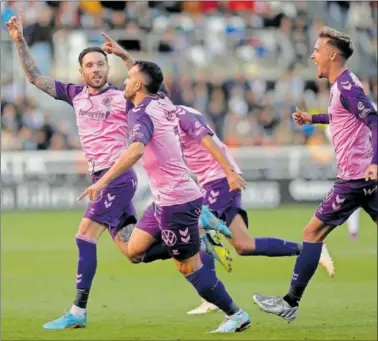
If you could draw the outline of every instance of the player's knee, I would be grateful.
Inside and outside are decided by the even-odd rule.
[[[84,218],[80,223],[77,235],[84,237],[91,240],[97,241],[105,229],[106,228],[102,225],[89,219]]]
[[[144,251],[142,254],[140,251],[135,250],[135,252],[131,247],[127,248],[127,252],[125,253],[124,251],[124,253],[130,262],[134,264],[138,264],[142,262],[143,262],[144,255]]]
[[[177,260],[175,260],[176,265],[179,272],[185,276],[187,276],[194,272],[194,270],[191,264],[185,264]]]
[[[321,234],[319,233],[320,232],[311,228],[308,227],[304,229],[303,234],[303,239],[304,241],[313,242],[317,242],[321,240]]]
[[[133,255],[129,257],[128,257],[131,263],[136,264],[138,264],[142,262],[143,260],[143,255]]]

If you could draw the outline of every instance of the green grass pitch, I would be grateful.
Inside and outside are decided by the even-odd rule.
[[[133,265],[128,263],[112,243],[111,238],[105,233],[98,244],[98,268],[89,302],[88,325],[86,329],[55,331],[44,331],[42,324],[59,316],[70,308],[75,292],[75,280],[77,251],[74,236],[82,213],[77,211],[3,213],[1,231],[1,340],[227,340],[377,340],[377,229],[364,212],[361,216],[361,237],[355,244],[349,241],[346,226],[340,227],[329,236],[327,243],[336,264],[336,277],[330,280],[323,269],[319,268],[306,292],[296,321],[290,325],[275,316],[264,314],[252,303],[252,293],[273,294],[284,294],[288,288],[295,258],[240,257],[235,255],[233,274],[228,274],[218,266],[218,273],[236,302],[250,313],[253,324],[246,332],[230,335],[206,334],[224,320],[221,313],[198,316],[186,316],[186,312],[198,304],[199,300],[191,286],[182,278],[171,261],[160,261],[153,264]],[[302,229],[313,213],[314,206],[288,206],[273,210],[249,211],[250,229],[256,236],[275,236],[299,241],[302,237]]]

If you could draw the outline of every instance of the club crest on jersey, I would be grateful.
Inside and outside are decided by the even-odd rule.
[[[165,113],[165,117],[168,121],[172,121],[176,118],[176,114],[175,111],[170,111]]]
[[[104,98],[101,103],[105,106],[105,107],[110,108],[111,104],[112,104],[112,100],[113,100],[111,96],[108,96]]]

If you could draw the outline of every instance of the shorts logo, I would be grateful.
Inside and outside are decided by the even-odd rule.
[[[341,208],[341,204],[344,203],[345,199],[346,198],[340,198],[339,195],[337,195],[334,202],[332,203],[332,207],[334,211],[339,210]]]
[[[177,237],[176,237],[175,233],[169,230],[162,230],[162,238],[165,243],[167,246],[171,246],[175,245],[177,241]]]
[[[211,190],[209,194],[208,200],[210,204],[214,204],[217,200],[218,195],[219,197],[220,192],[218,191]]]
[[[188,243],[190,239],[189,229],[188,227],[184,230],[179,230],[180,236],[181,241],[184,243]]]
[[[104,201],[104,204],[106,208],[110,208],[112,206],[113,202],[113,201],[116,197],[116,195],[111,195],[109,192],[107,195],[107,200]]]
[[[365,196],[370,195],[371,195],[375,192],[377,191],[377,185],[376,187],[369,189],[365,189],[365,188],[363,189],[364,193]]]

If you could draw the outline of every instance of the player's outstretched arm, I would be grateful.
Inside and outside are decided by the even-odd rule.
[[[102,46],[102,48],[105,52],[109,54],[113,54],[121,58],[124,62],[125,66],[129,69],[134,65],[135,61],[132,57],[130,53],[124,49],[114,40],[109,36],[103,32],[101,34],[105,40],[105,42]]]
[[[206,135],[201,139],[200,143],[204,148],[208,150],[215,160],[221,165],[224,170],[230,187],[230,191],[237,190],[246,189],[246,182],[239,174],[235,173],[231,164],[225,156],[219,147],[214,141],[211,135]]]
[[[37,87],[51,96],[56,97],[56,92],[55,81],[50,77],[42,75],[31,55],[28,47],[23,35],[23,27],[22,23],[23,15],[22,11],[20,9],[18,17],[14,16],[6,23],[9,33],[12,39],[15,43],[22,66],[27,77],[30,83],[34,84]]]
[[[105,173],[101,179],[94,184],[87,188],[78,198],[78,200],[82,200],[84,197],[88,196],[91,201],[94,201],[105,187],[113,180],[117,178],[122,174],[129,169],[143,156],[145,147],[144,143],[138,142],[133,142],[121,155],[109,170]]]
[[[304,112],[298,108],[296,108],[296,113],[295,111],[292,115],[293,119],[298,125],[311,124],[329,124],[329,115],[327,114],[318,114],[312,115],[306,112]]]

